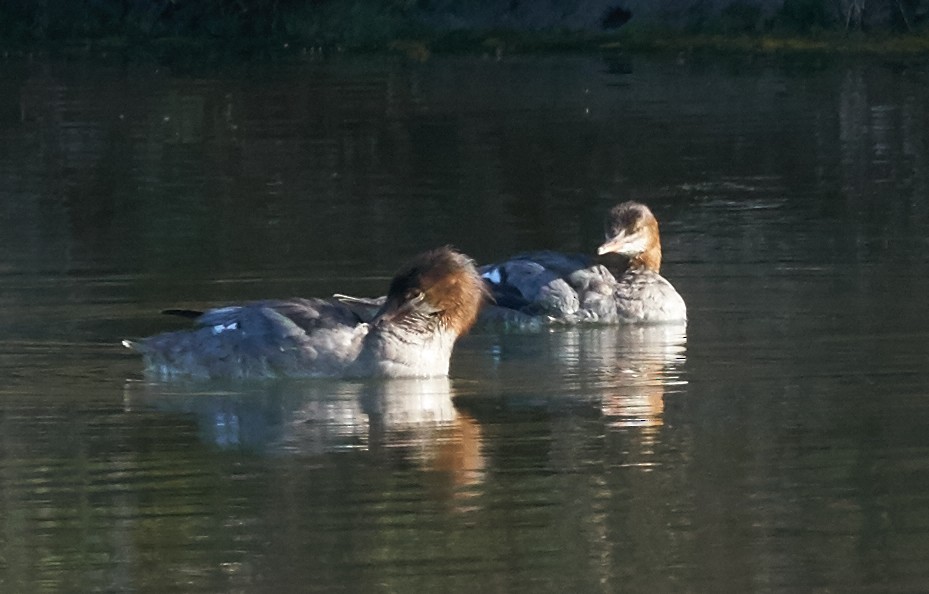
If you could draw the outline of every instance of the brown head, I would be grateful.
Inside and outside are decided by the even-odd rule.
[[[598,255],[617,254],[629,258],[629,267],[643,267],[659,273],[662,258],[660,238],[657,220],[648,207],[640,203],[629,201],[620,204],[612,208],[607,215],[606,228],[606,240],[597,250]]]
[[[400,269],[393,279],[385,302],[372,321],[374,325],[390,323],[431,326],[438,325],[460,335],[468,331],[476,321],[480,307],[487,297],[485,286],[472,261],[466,256],[447,246],[427,251],[418,255]]]

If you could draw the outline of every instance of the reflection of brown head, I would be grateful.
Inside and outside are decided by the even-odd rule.
[[[613,253],[627,257],[631,267],[643,267],[659,273],[662,256],[658,222],[648,207],[640,203],[630,201],[619,204],[609,211],[606,222],[606,240],[598,249],[598,256]]]
[[[486,297],[484,285],[475,267],[469,258],[449,247],[441,247],[422,253],[406,264],[396,275],[391,283],[386,301],[374,319],[373,324],[394,321],[412,323],[428,323],[435,322],[459,335],[468,331],[475,322],[479,310]]]
[[[461,487],[469,487],[477,485],[482,481],[485,468],[485,461],[481,451],[482,437],[480,426],[474,418],[458,410],[453,427],[448,428],[447,439],[438,442],[431,465],[434,470],[447,473],[455,490],[455,496],[467,496],[475,493],[467,491],[460,491]]]
[[[663,423],[664,402],[665,390],[661,383],[644,383],[640,385],[630,386],[622,390],[604,396],[602,403],[602,409],[611,427],[660,427]]]

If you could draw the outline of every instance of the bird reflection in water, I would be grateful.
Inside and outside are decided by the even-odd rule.
[[[617,336],[618,356],[615,362],[618,377],[615,388],[603,393],[601,407],[610,427],[642,427],[642,436],[647,442],[649,436],[654,437],[655,429],[663,424],[666,391],[673,386],[679,386],[686,383],[681,374],[681,367],[685,360],[686,344],[686,328],[682,325],[659,325],[620,329]]]
[[[685,384],[683,366],[686,360],[686,324],[660,324],[639,326],[609,326],[564,328],[534,335],[504,335],[495,337],[488,351],[496,362],[495,374],[487,380],[496,384],[483,390],[497,392],[509,401],[511,410],[537,406],[541,401],[547,409],[596,407],[607,429],[638,428],[638,440],[645,445],[654,439],[664,420],[665,400],[669,392]],[[466,408],[483,408],[476,398],[468,398]]]
[[[376,459],[390,455],[413,461],[422,470],[440,477],[441,491],[451,497],[468,497],[478,493],[484,474],[480,427],[470,416],[457,410],[452,402],[452,383],[447,377],[423,379],[401,379],[348,382],[344,381],[297,380],[223,385],[215,382],[151,382],[129,381],[125,384],[124,399],[126,410],[172,412],[195,416],[201,441],[225,449],[235,448],[267,454],[318,457],[341,452],[359,452]]]

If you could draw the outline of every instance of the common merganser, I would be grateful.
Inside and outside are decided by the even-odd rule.
[[[165,312],[195,319],[195,329],[164,333],[137,341],[123,341],[124,345],[142,354],[148,374],[165,379],[178,376],[205,378],[322,377],[430,377],[447,375],[452,347],[459,336],[471,329],[487,291],[470,258],[444,246],[418,255],[402,268],[392,280],[386,299],[373,317],[363,318],[351,307],[332,299],[267,300],[197,312],[186,310],[169,310]]]
[[[479,269],[496,303],[485,308],[480,321],[521,327],[552,324],[600,323],[642,324],[687,321],[686,305],[672,285],[659,274],[662,254],[657,220],[647,206],[630,200],[613,207],[606,217],[606,241],[598,248],[596,256],[545,251],[522,254],[502,262],[484,266]]]

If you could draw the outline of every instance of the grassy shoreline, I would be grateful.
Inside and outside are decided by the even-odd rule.
[[[0,44],[0,54],[4,57],[41,54],[91,55],[128,54],[159,57],[181,56],[185,53],[247,57],[259,56],[278,57],[340,53],[395,53],[420,62],[435,54],[483,54],[498,58],[505,55],[562,52],[622,51],[632,53],[732,53],[770,55],[789,54],[862,55],[913,57],[929,56],[929,34],[849,33],[828,32],[804,35],[689,33],[663,31],[604,34],[558,31],[476,31],[427,32],[356,44],[321,44],[291,36],[273,36],[219,37],[188,35],[140,37],[115,35],[74,39],[33,41],[26,43]]]
[[[899,0],[882,4],[853,0],[728,0],[717,2],[692,0],[636,5],[635,14],[611,0],[567,0],[557,3],[521,1],[454,0],[210,0],[206,2],[171,0],[5,0],[0,3],[0,52],[62,51],[168,53],[185,51],[236,54],[292,54],[339,51],[362,52],[397,52],[422,60],[434,53],[520,53],[616,49],[633,52],[700,51],[752,53],[929,54],[929,0]]]

